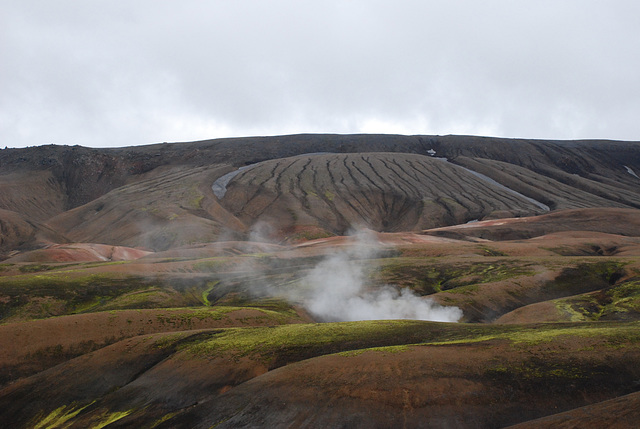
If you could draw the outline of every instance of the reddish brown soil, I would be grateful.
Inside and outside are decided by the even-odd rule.
[[[152,253],[145,257],[145,260],[160,260],[170,258],[192,259],[205,258],[219,256],[231,256],[250,253],[273,252],[283,251],[286,247],[275,244],[264,242],[238,241],[222,241],[214,243],[205,243],[177,248],[159,252]]]
[[[505,275],[487,283],[480,272],[467,275],[470,287],[432,295],[440,303],[462,307],[469,321],[513,323],[563,319],[546,300],[607,289],[640,274],[640,195],[637,181],[623,166],[640,171],[639,144],[607,141],[564,142],[449,136],[350,136],[300,135],[104,149],[53,146],[5,150],[0,153],[0,259],[13,258],[0,266],[0,276],[38,276],[42,280],[29,285],[32,296],[21,291],[23,277],[7,279],[0,297],[4,317],[35,317],[33,308],[51,308],[53,315],[76,310],[50,291],[61,278],[103,273],[109,282],[78,287],[117,287],[139,276],[124,293],[141,293],[137,288],[155,287],[149,300],[132,301],[134,306],[197,306],[214,274],[233,279],[216,299],[231,301],[242,294],[238,271],[252,282],[271,261],[286,283],[289,268],[309,269],[316,261],[352,243],[354,238],[333,237],[305,240],[350,230],[355,224],[390,233],[372,233],[375,246],[386,245],[380,254],[433,264],[503,266],[524,260],[531,272],[521,276]],[[255,326],[310,320],[301,313],[289,320],[263,318],[258,310],[241,310],[216,318],[186,317],[191,309],[157,309],[88,314],[0,325],[0,383],[8,383],[0,392],[0,426],[30,428],[54,411],[49,425],[66,415],[72,427],[100,426],[116,413],[130,413],[109,427],[499,427],[549,415],[528,427],[624,425],[639,417],[637,392],[640,378],[639,344],[609,331],[607,340],[577,337],[532,344],[513,344],[505,340],[475,343],[416,346],[403,350],[317,356],[346,349],[333,343],[317,348],[307,345],[274,347],[267,356],[227,353],[189,355],[182,346],[211,338],[226,326]],[[216,198],[210,185],[224,173],[255,163],[230,183],[226,197]],[[273,223],[263,235],[295,246],[242,242],[256,234],[255,221]],[[476,176],[461,165],[551,207],[551,213],[536,217],[545,208]],[[429,270],[404,278],[416,291],[429,280]],[[604,260],[602,272],[581,278],[580,269]],[[464,325],[471,329],[506,329],[514,326]],[[579,281],[556,282],[566,272]],[[120,260],[133,262],[119,264],[79,263]],[[103,244],[56,245],[72,241]],[[366,341],[360,340],[350,348],[367,347]],[[107,297],[121,304],[117,291]],[[55,269],[76,262],[63,273]],[[73,418],[74,409],[90,405]]]
[[[473,254],[487,255],[483,248],[489,248],[509,256],[640,256],[640,223],[637,211],[620,209],[589,209],[585,210],[571,210],[537,217],[502,219],[428,230],[421,234],[409,232],[389,233],[378,233],[371,231],[369,235],[373,240],[372,244],[395,247],[402,249],[420,249],[424,256],[461,256]],[[353,244],[356,239],[352,237],[336,236],[303,241],[292,246],[285,246],[262,242],[230,241],[197,244],[154,253],[141,249],[85,243],[51,245],[45,249],[21,253],[5,263],[28,262],[47,262],[118,261],[139,259],[156,262],[171,259],[193,259],[267,252],[285,257],[318,255],[336,248]],[[146,267],[153,271],[161,267]],[[599,230],[609,230],[618,232],[599,232]]]
[[[206,427],[224,421],[223,427],[261,426],[324,427],[499,427],[614,397],[633,388],[630,382],[622,382],[623,374],[637,373],[633,362],[637,362],[638,354],[632,359],[576,351],[580,344],[564,345],[562,359],[575,367],[599,367],[604,371],[618,371],[612,379],[605,376],[587,381],[569,376],[565,379],[544,372],[533,375],[516,369],[543,364],[544,356],[559,351],[558,346],[533,347],[528,350],[518,350],[504,343],[492,342],[484,345],[432,346],[413,347],[408,351],[395,353],[381,352],[367,352],[353,356],[332,355],[307,360],[272,371],[239,386],[217,400],[206,401],[160,427]]]
[[[589,428],[629,429],[637,428],[640,421],[640,392],[636,392],[631,394],[557,414],[523,423],[509,427],[513,429],[566,429]]]
[[[567,292],[559,291],[550,291],[545,288],[548,284],[558,277],[561,271],[552,271],[544,269],[536,274],[518,277],[501,281],[486,283],[476,287],[472,287],[462,293],[454,291],[444,291],[429,296],[443,305],[455,305],[462,309],[464,314],[464,322],[493,322],[502,315],[518,308],[534,302],[566,296]]]
[[[31,219],[25,215],[17,212],[3,209],[0,204],[0,260],[4,260],[22,251],[40,247],[54,243],[65,243],[69,241],[67,238],[37,221]],[[2,187],[0,183],[0,199],[2,199]]]
[[[167,409],[190,407],[205,398],[209,399],[225,392],[241,383],[266,372],[264,364],[249,359],[201,358],[175,351],[180,344],[216,334],[215,330],[198,330],[171,334],[155,334],[131,338],[77,358],[31,377],[16,382],[0,392],[0,401],[4,411],[2,421],[10,421],[19,426],[44,417],[38,410],[78,403],[85,405],[88,398],[99,400],[92,412],[75,423],[77,427],[91,427],[117,404],[129,403],[140,408],[147,421],[159,412],[164,415]],[[24,401],[26,391],[29,398],[44,398],[44,403],[23,403],[21,407],[6,408],[7,402]],[[93,420],[93,424],[82,424],[83,419]],[[141,426],[148,426],[149,422]]]
[[[280,320],[269,316],[258,309],[243,308],[223,314],[206,317],[209,309],[205,308],[159,309],[127,310],[73,315],[26,322],[22,322],[0,325],[0,363],[4,368],[0,384],[41,371],[65,361],[80,354],[86,353],[117,341],[137,335],[221,327],[252,326],[270,326],[286,323],[301,323],[309,321],[308,316],[284,318]]]
[[[5,261],[5,263],[30,262],[63,262],[126,261],[138,259],[152,253],[145,250],[120,246],[115,246],[87,243],[74,243],[70,244],[58,244],[52,245],[46,248],[22,253]]]
[[[507,324],[512,323],[526,323],[551,322],[570,321],[570,315],[565,315],[561,313],[553,302],[541,302],[519,308],[501,316],[495,320],[495,323],[503,323]]]
[[[142,427],[152,425],[168,414],[170,418],[158,427],[177,428],[207,428],[222,422],[222,427],[501,427],[611,399],[635,391],[634,381],[640,377],[638,345],[614,348],[596,338],[581,337],[561,338],[548,342],[515,345],[503,340],[465,344],[410,346],[406,349],[357,352],[311,358],[266,372],[269,367],[262,356],[239,356],[235,354],[194,355],[187,351],[180,351],[180,345],[203,340],[216,333],[215,329],[130,338],[17,382],[0,391],[1,421],[13,421],[19,427],[62,406],[93,404],[89,410],[74,419],[74,427],[90,427],[111,412],[133,410],[117,426]],[[300,348],[298,358],[287,353],[289,361],[303,359],[307,352]],[[11,404],[21,403],[21,407],[6,407]]]
[[[640,217],[637,209],[611,208],[591,208],[583,209],[562,210],[539,216],[491,220],[432,229],[425,231],[426,234],[448,236],[455,238],[474,237],[496,241],[525,239],[565,231],[588,231],[636,237],[640,237]]]

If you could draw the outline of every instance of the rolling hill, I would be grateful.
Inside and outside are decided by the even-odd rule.
[[[640,416],[637,397],[640,375],[640,143],[612,141],[552,141],[462,136],[310,135],[240,138],[105,149],[53,145],[0,151],[0,425],[15,428],[116,427],[517,427],[632,427]]]

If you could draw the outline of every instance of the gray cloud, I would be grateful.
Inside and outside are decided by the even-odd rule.
[[[182,1],[139,0],[135,2],[94,0],[89,2],[66,1],[0,0],[0,50],[3,64],[0,70],[0,146],[22,146],[48,143],[117,146],[231,136],[282,134],[298,132],[393,132],[413,134],[471,134],[541,138],[585,138],[640,139],[640,82],[637,77],[640,60],[640,29],[635,22],[640,6],[631,0],[593,1],[398,1]]]

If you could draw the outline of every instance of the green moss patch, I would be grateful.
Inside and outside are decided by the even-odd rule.
[[[131,414],[135,410],[127,410],[125,411],[120,411],[108,413],[105,413],[98,422],[94,423],[91,427],[91,429],[101,429]]]
[[[9,270],[13,268],[15,264],[7,263],[1,263],[0,266],[0,272],[8,271]]]
[[[288,242],[294,243],[313,240],[327,238],[335,236],[335,234],[321,229],[315,228],[315,229],[297,232],[289,236],[284,239]]]
[[[536,325],[524,325],[512,330],[478,333],[464,337],[440,341],[425,343],[427,345],[447,345],[482,342],[493,340],[506,340],[518,347],[525,347],[563,340],[572,337],[595,340],[601,344],[612,346],[624,344],[640,346],[640,323],[635,322],[626,324],[607,323],[597,324],[592,323],[586,324],[556,324],[552,323]]]
[[[186,345],[182,348],[188,355],[203,357],[249,357],[273,362],[288,362],[325,354],[370,349],[382,351],[402,351],[407,349],[387,349],[387,347],[418,345],[441,346],[499,340],[509,341],[516,347],[525,347],[573,337],[590,339],[601,345],[640,344],[640,323],[621,324],[615,323],[604,326],[590,323],[586,324],[495,325],[457,324],[414,321],[363,321],[333,323],[289,325],[266,328],[231,328],[220,330],[207,339]]]
[[[575,363],[562,361],[547,361],[539,359],[525,359],[525,360],[514,362],[504,362],[493,367],[487,369],[484,374],[488,378],[504,382],[519,380],[527,382],[534,382],[545,380],[547,382],[572,382],[577,380],[586,379],[593,375],[592,368],[586,368]]]
[[[254,313],[244,319],[248,325],[261,321],[267,324],[283,324],[288,323],[299,318],[295,312],[289,308],[273,310],[267,308],[249,307],[225,306],[215,306],[192,309],[167,309],[161,314],[156,315],[157,320],[163,324],[191,327],[195,321],[212,320],[222,320],[229,317],[230,313],[243,311],[248,309],[253,310]],[[240,319],[241,323],[244,320]]]
[[[503,252],[493,248],[486,246],[479,246],[478,248],[481,255],[485,256],[494,257],[499,257],[508,256],[507,254]]]
[[[400,345],[398,346],[376,347],[353,350],[338,353],[338,355],[347,357],[356,356],[360,355],[366,352],[377,352],[387,354],[392,354],[405,352],[410,350],[410,345]]]
[[[76,262],[71,264],[23,264],[18,266],[18,270],[22,273],[32,273],[44,271],[58,270],[62,270],[69,267],[78,265]]]
[[[392,345],[400,338],[415,340],[421,338],[411,331],[411,326],[420,326],[420,323],[408,321],[368,321],[363,322],[287,325],[269,328],[229,328],[221,331],[208,340],[188,345],[184,351],[192,355],[209,357],[227,355],[238,357],[247,356],[269,360],[276,359],[299,360],[299,355],[310,356],[374,346]]]
[[[509,259],[500,259],[493,261],[455,263],[444,263],[436,259],[414,258],[406,258],[390,258],[382,260],[379,280],[386,283],[410,288],[421,294],[426,295],[471,285],[495,282],[506,279],[535,274],[529,262]]]
[[[86,274],[62,272],[35,273],[16,276],[0,277],[0,294],[3,298],[0,302],[0,321],[13,320],[24,320],[113,309],[167,307],[183,306],[191,299],[195,304],[202,305],[199,301],[190,298],[187,290],[176,290],[171,286],[159,287],[153,284],[154,280],[136,276],[97,274]],[[183,288],[178,283],[176,288]]]
[[[214,273],[231,269],[237,268],[237,261],[232,258],[226,257],[213,257],[200,260],[192,265],[191,269],[197,272],[210,273]]]
[[[606,260],[608,261],[586,262],[579,263],[574,267],[565,268],[559,276],[554,281],[547,284],[543,289],[543,294],[562,296],[574,295],[592,291],[609,287],[617,282],[624,274],[624,267],[627,263],[623,261],[615,260]]]
[[[67,406],[62,406],[56,409],[47,415],[40,418],[33,424],[33,429],[49,429],[67,427],[65,423],[72,419],[89,406],[93,404],[93,402],[86,405],[81,406],[75,403]]]
[[[556,300],[553,302],[560,313],[565,315],[572,321],[622,320],[640,320],[640,280],[635,279],[598,291]]]

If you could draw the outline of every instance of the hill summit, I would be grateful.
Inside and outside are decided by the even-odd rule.
[[[640,209],[640,144],[636,142],[602,141],[550,141],[461,136],[330,135],[293,135],[289,136],[226,139],[108,149],[96,149],[53,145],[0,151],[0,226],[3,232],[0,250],[5,256],[15,250],[33,249],[52,242],[94,242],[160,250],[227,237],[247,238],[254,224],[267,223],[273,238],[284,241],[306,236],[340,235],[357,226],[384,232],[415,231],[495,218],[532,216],[567,209],[604,207]]]

